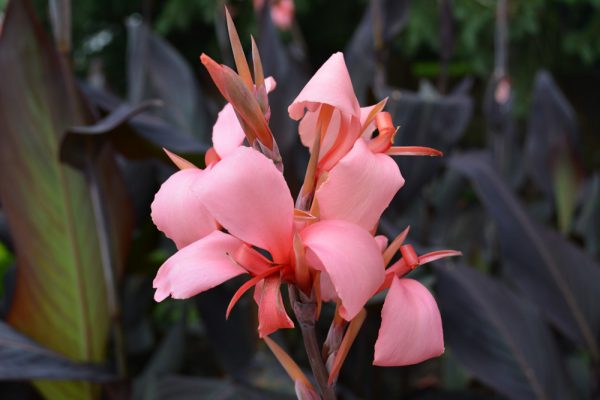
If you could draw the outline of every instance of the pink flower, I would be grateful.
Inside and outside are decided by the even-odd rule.
[[[404,182],[397,165],[388,155],[442,155],[438,150],[422,147],[402,147],[392,146],[396,131],[389,113],[381,111],[385,104],[384,100],[373,106],[361,108],[355,95],[342,53],[336,53],[317,71],[288,109],[291,119],[300,119],[299,132],[302,143],[311,149],[318,137],[319,143],[319,159],[316,172],[317,188],[315,194],[321,219],[339,219],[358,224],[368,230],[375,230],[380,217]],[[376,125],[379,131],[379,136],[372,137]]]
[[[181,169],[164,182],[157,194],[151,206],[152,212],[151,216],[156,226],[175,242],[176,246],[180,249],[218,229],[218,224],[212,216],[190,191],[193,182],[201,180],[210,170],[212,165],[233,152],[242,145],[246,136],[231,104],[227,103],[219,113],[212,131],[212,139],[213,145],[206,154],[205,162],[208,167],[204,170],[197,168],[192,164],[167,150],[165,150],[174,163]],[[265,79],[266,92],[269,93],[276,88],[276,82],[271,76]],[[196,218],[190,218],[190,212]]]
[[[270,5],[271,9],[271,17],[274,23],[279,29],[284,30],[288,30],[291,26],[294,18],[295,10],[294,0],[272,0]],[[266,0],[253,0],[254,9],[259,12],[264,6]]]
[[[383,106],[386,102],[382,102],[376,106],[361,108],[355,95],[351,80],[342,53],[338,52],[332,55],[315,74],[288,108],[288,113],[293,120],[301,120],[299,126],[299,132],[302,143],[307,147],[311,148],[318,132],[320,132],[322,140],[319,159],[319,170],[328,171],[345,155],[350,151],[356,141],[361,135],[373,128],[372,122],[375,115]]]
[[[249,273],[255,277],[255,295],[259,303],[259,332],[261,337],[283,327],[293,326],[283,306],[279,287],[282,282],[296,282],[298,263],[294,246],[295,237],[300,239],[312,274],[319,272],[328,278],[341,302],[341,316],[348,320],[352,319],[384,281],[384,270],[379,246],[373,237],[360,226],[342,220],[330,220],[313,223],[302,221],[294,222],[295,211],[292,197],[283,177],[271,160],[254,150],[246,147],[239,147],[207,171],[195,172],[195,177],[182,176],[171,183],[171,202],[181,207],[180,213],[188,218],[171,218],[174,211],[162,203],[153,207],[153,218],[161,223],[160,228],[178,243],[179,251],[162,265],[154,282],[156,300],[160,301],[170,295],[175,298],[186,298],[211,288],[237,275]],[[206,236],[206,230],[196,228],[200,221],[209,220],[208,215],[216,220],[228,233],[214,230]],[[268,252],[272,259],[263,256],[253,248],[259,248]]]
[[[418,266],[443,258],[460,255],[460,252],[449,250],[435,251],[418,257],[411,245],[401,245],[408,232],[408,228],[392,243],[384,253],[384,258],[390,259],[399,247],[403,257],[386,270],[386,279],[380,290],[389,288],[381,313],[382,320],[375,348],[374,365],[383,366],[399,366],[416,364],[428,359],[441,355],[444,351],[443,331],[440,313],[435,300],[429,291],[418,281],[403,277]]]

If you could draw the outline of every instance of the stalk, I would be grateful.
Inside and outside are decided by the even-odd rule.
[[[305,348],[313,374],[315,378],[321,394],[324,400],[336,400],[336,395],[333,386],[328,384],[328,372],[324,364],[319,347],[316,335],[315,327],[316,317],[316,304],[301,293],[292,285],[288,285],[288,291],[293,310],[300,327],[302,334]]]

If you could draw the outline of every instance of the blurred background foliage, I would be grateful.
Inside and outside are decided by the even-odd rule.
[[[486,399],[491,398],[600,398],[600,143],[597,93],[600,85],[600,0],[535,0],[506,2],[506,43],[498,42],[498,0],[295,0],[295,21],[290,30],[276,30],[264,12],[255,12],[251,0],[79,0],[72,3],[72,66],[83,98],[92,111],[83,125],[58,132],[60,153],[47,156],[82,170],[90,187],[99,186],[108,210],[104,210],[119,233],[98,228],[100,238],[108,235],[122,262],[116,262],[117,312],[97,323],[112,326],[101,366],[76,363],[98,360],[64,358],[52,340],[62,341],[66,332],[34,329],[25,338],[4,322],[0,323],[0,398],[40,398],[29,379],[76,379],[101,383],[104,399],[254,398],[293,398],[293,386],[268,351],[257,340],[253,303],[244,297],[228,322],[224,320],[225,307],[240,281],[217,288],[191,300],[153,303],[151,281],[158,267],[176,249],[151,223],[149,205],[158,187],[174,170],[160,153],[164,146],[201,164],[219,108],[224,103],[198,59],[201,52],[232,65],[224,30],[223,5],[228,4],[246,50],[252,34],[257,37],[266,72],[274,74],[279,86],[271,96],[272,124],[286,162],[286,176],[295,191],[306,160],[306,152],[297,142],[294,125],[287,120],[286,108],[313,72],[335,51],[344,51],[362,105],[390,96],[387,108],[401,127],[396,144],[433,146],[446,152],[446,160],[403,159],[398,162],[407,182],[381,222],[380,231],[391,237],[411,224],[411,241],[417,249],[456,248],[465,254],[459,263],[418,270],[413,275],[435,291],[444,319],[447,347],[446,356],[413,367],[384,369],[371,367],[373,343],[378,332],[381,297],[368,304],[369,315],[341,374],[339,391],[342,398]],[[30,215],[27,209],[6,209],[9,187],[3,180],[0,232],[0,316],[9,320],[19,260],[10,223]],[[284,331],[275,336],[303,366],[307,365],[298,331]],[[32,0],[45,31],[51,31],[47,0]],[[36,94],[17,90],[2,95],[25,103]],[[164,106],[156,109],[142,100],[162,98]],[[45,384],[35,383],[47,397],[57,397]],[[23,133],[6,129],[0,139]],[[33,32],[11,26],[24,38]],[[333,308],[325,307],[325,320],[332,317]],[[46,294],[65,300],[50,287]],[[44,184],[28,177],[31,188]],[[69,306],[60,315],[70,322]],[[55,55],[42,40],[39,47]],[[99,391],[84,394],[97,399]],[[0,11],[9,2],[0,0]],[[5,119],[13,112],[6,106]]]

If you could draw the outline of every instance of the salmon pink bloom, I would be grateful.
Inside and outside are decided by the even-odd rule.
[[[384,106],[385,101],[380,103],[376,106],[361,108],[355,95],[351,80],[342,53],[338,52],[332,55],[315,74],[288,108],[288,113],[293,120],[300,120],[299,132],[302,143],[310,149],[317,134],[321,135],[321,145],[319,159],[319,170],[328,171],[346,154],[350,151],[357,139],[365,132],[373,129],[373,117]]]
[[[408,233],[408,228],[389,244],[385,235],[374,236],[382,214],[405,181],[391,155],[442,155],[438,150],[422,147],[399,147],[393,145],[396,129],[388,112],[382,112],[386,99],[371,107],[360,108],[342,54],[336,52],[317,72],[287,109],[291,118],[299,121],[299,132],[302,143],[311,149],[311,156],[296,204],[282,174],[282,159],[269,126],[270,110],[267,94],[276,86],[272,78],[265,79],[256,44],[252,41],[253,74],[250,69],[230,15],[225,12],[237,73],[203,54],[201,60],[228,103],[219,114],[213,129],[213,146],[206,154],[206,169],[202,170],[182,158],[167,152],[180,169],[163,184],[152,204],[152,217],[157,227],[176,243],[178,251],[161,266],[153,283],[156,301],[188,298],[244,274],[251,276],[232,297],[226,316],[244,293],[253,288],[258,310],[258,331],[296,384],[296,389],[302,396],[317,397],[312,385],[292,359],[267,336],[279,329],[295,327],[283,303],[281,284],[289,284],[291,303],[300,326],[311,365],[321,394],[326,398],[335,397],[332,386],[366,317],[365,303],[376,293],[388,290],[381,313],[382,321],[375,347],[374,364],[384,366],[414,364],[443,353],[444,347],[441,317],[434,298],[422,284],[405,276],[416,267],[441,258],[461,254],[447,249],[418,256],[412,247],[403,243]],[[324,345],[320,350],[313,330],[318,319],[321,301],[336,301],[336,312]],[[398,250],[402,257],[386,270]],[[272,3],[287,7],[294,2],[281,0]]]
[[[417,281],[403,277],[417,267],[442,258],[461,255],[460,252],[449,250],[435,251],[421,256],[417,256],[412,246],[402,244],[408,232],[408,228],[388,248],[384,254],[384,259],[388,258],[399,248],[403,257],[386,270],[386,279],[380,290],[389,288],[381,313],[382,321],[375,347],[374,365],[383,366],[399,366],[415,364],[440,355],[444,352],[444,345],[442,325],[440,313],[435,300],[427,288]]]
[[[319,158],[317,170],[318,185],[315,193],[321,219],[341,219],[358,224],[369,231],[375,229],[380,217],[404,182],[397,165],[388,155],[420,155],[439,156],[442,152],[424,147],[404,147],[392,146],[396,131],[389,113],[381,111],[385,104],[386,99],[373,106],[361,108],[355,95],[342,53],[336,53],[317,71],[288,109],[291,119],[300,119],[299,132],[302,143],[311,149],[319,134]],[[372,137],[375,126],[379,132],[378,136]]]
[[[159,301],[170,295],[175,298],[187,298],[213,287],[237,275],[249,273],[255,277],[256,288],[255,296],[259,301],[259,332],[262,337],[280,328],[293,326],[283,307],[279,286],[283,282],[295,282],[294,236],[299,237],[305,249],[309,268],[326,276],[331,282],[334,290],[341,303],[340,315],[347,320],[353,319],[384,281],[384,269],[379,246],[373,237],[360,226],[342,220],[329,220],[312,223],[294,223],[294,202],[284,179],[271,160],[254,150],[246,147],[239,147],[192,183],[174,188],[173,192],[184,199],[171,199],[187,208],[181,212],[198,219],[204,210],[229,232],[215,231],[182,248],[162,265],[154,282],[156,293],[155,298]],[[171,233],[171,237],[184,237],[182,244],[202,235],[192,229],[195,224],[190,221],[180,227],[183,219],[171,220],[156,209],[156,217],[164,223],[162,230]],[[254,249],[266,250],[271,258],[266,258]]]
[[[169,156],[181,170],[172,175],[161,187],[157,193],[151,207],[153,221],[158,228],[174,241],[178,250],[218,229],[218,225],[214,219],[190,191],[193,182],[198,183],[208,172],[211,168],[210,166],[230,154],[244,142],[245,134],[231,104],[227,103],[219,113],[212,131],[212,138],[213,146],[207,151],[205,164],[209,167],[205,170],[199,169],[187,161],[167,151]],[[267,94],[276,88],[276,82],[271,76],[265,79]],[[191,219],[190,215],[195,215]]]
[[[382,214],[398,191],[404,185],[404,180],[396,163],[389,155],[417,155],[438,156],[443,154],[435,149],[414,146],[406,147],[392,146],[396,130],[392,122],[390,114],[386,112],[378,112],[375,116],[376,125],[380,134],[372,139],[372,130],[356,140],[351,150],[336,163],[328,173],[323,174],[321,181],[316,190],[315,196],[318,202],[321,219],[341,219],[358,224],[368,230],[374,230]]]

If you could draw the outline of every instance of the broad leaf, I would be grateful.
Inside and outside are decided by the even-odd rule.
[[[448,344],[458,359],[473,375],[510,399],[563,399],[571,397],[569,392],[561,359],[556,344],[549,327],[536,309],[529,303],[520,298],[502,283],[471,268],[461,267],[454,267],[447,269],[437,268],[439,301],[443,319],[445,336]]]
[[[600,251],[600,176],[598,173],[588,181],[582,195],[583,201],[582,207],[574,227],[576,232],[582,235],[589,253],[597,257]]]
[[[29,380],[33,379],[64,380],[87,380],[97,382],[105,382],[116,377],[98,366],[76,363],[42,346],[18,332],[4,322],[0,322],[0,380]]]
[[[162,376],[177,372],[183,364],[186,344],[185,335],[186,331],[185,304],[181,306],[184,316],[172,326],[154,353],[141,374],[136,379],[133,386],[133,399],[138,400],[142,400],[151,399],[156,391],[157,382]],[[163,399],[161,395],[155,399]]]
[[[548,72],[543,70],[537,73],[534,86],[532,104],[529,117],[526,145],[527,165],[528,170],[537,186],[551,197],[553,193],[552,168],[561,152],[579,151],[579,130],[574,111]]]
[[[565,240],[561,235],[538,224],[532,220],[491,165],[490,159],[485,154],[473,153],[454,157],[449,164],[470,178],[483,204],[495,222],[497,227],[505,260],[503,273],[513,281],[523,294],[541,307],[548,318],[563,334],[578,345],[587,349],[595,360],[600,360],[598,341],[600,337],[600,265],[574,245]]]
[[[191,67],[175,48],[162,38],[151,31],[149,27],[137,17],[130,17],[127,21],[128,47],[127,52],[128,90],[128,101],[132,104],[136,104],[144,100],[157,98],[163,100],[165,104],[163,108],[155,110],[156,115],[178,128],[186,136],[201,139],[207,144],[210,140],[210,125],[206,106],[208,99],[203,96]]]
[[[574,111],[564,95],[560,90],[549,73],[543,70],[537,73],[534,87],[532,105],[529,116],[526,149],[527,168],[536,185],[546,194],[548,198],[553,198],[556,206],[560,227],[563,232],[567,232],[570,228],[572,214],[576,205],[576,199],[580,182],[580,171],[576,160],[580,159],[580,147],[579,130]]]
[[[430,85],[424,84],[418,93],[388,88],[380,96],[389,96],[386,109],[392,114],[394,123],[401,126],[395,138],[395,145],[408,146],[426,146],[435,148],[446,153],[453,148],[463,135],[471,117],[472,109],[472,102],[468,94],[462,91],[443,96],[437,93]],[[407,182],[394,200],[395,207],[407,207],[420,192],[424,184],[428,182],[436,173],[444,162],[443,158],[419,157],[395,157]]]
[[[222,368],[233,377],[243,377],[256,351],[256,323],[252,306],[249,301],[240,301],[229,317],[225,320],[227,305],[235,291],[230,284],[225,284],[212,289],[195,298],[195,302],[206,330],[206,335],[211,344],[211,348],[216,359]]]
[[[91,104],[107,115],[95,124],[87,126],[75,126],[70,128],[68,133],[64,137],[61,150],[63,159],[70,160],[71,156],[84,141],[87,136],[99,137],[95,140],[103,140],[110,141],[114,148],[129,159],[141,159],[158,158],[169,165],[173,165],[162,149],[166,148],[195,162],[200,163],[207,146],[197,139],[192,138],[179,128],[166,122],[161,118],[142,111],[147,107],[159,104],[154,100],[143,102],[135,106],[128,105],[110,93],[83,84],[81,88],[87,99]]]
[[[76,361],[97,362],[104,360],[109,322],[106,294],[97,232],[89,190],[82,173],[61,164],[58,157],[59,144],[64,131],[71,126],[84,124],[73,80],[36,18],[28,1],[13,1],[8,6],[0,39],[0,75],[7,77],[0,92],[0,198],[14,241],[17,260],[17,285],[8,321],[22,332],[51,349]],[[47,398],[93,398],[97,392],[91,385],[80,383],[37,383]]]

